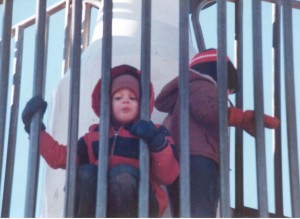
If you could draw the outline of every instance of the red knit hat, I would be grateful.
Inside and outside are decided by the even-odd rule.
[[[136,95],[138,99],[140,96],[140,86],[139,84],[141,71],[129,65],[120,65],[111,69],[111,79],[112,83],[111,88],[111,94],[115,93],[118,90],[122,88],[127,88],[131,89]],[[95,113],[99,118],[100,115],[100,102],[101,93],[100,95],[101,89],[101,79],[99,79],[95,86],[93,91],[92,94],[92,108]],[[152,113],[154,108],[154,91],[152,83],[150,81],[150,113]]]
[[[129,89],[134,93],[138,100],[140,96],[140,88],[139,81],[134,77],[130,75],[122,75],[120,76],[119,76],[112,81],[111,92],[111,96],[113,96],[115,92],[116,92],[121,89],[125,88]]]
[[[209,49],[201,52],[195,55],[192,59],[190,63],[189,67],[194,70],[201,74],[209,75],[211,77],[217,82],[217,58],[218,58],[216,49]],[[238,76],[237,71],[233,64],[228,56],[227,55],[228,69],[228,88],[234,90],[234,94],[238,89],[239,88],[238,81]]]

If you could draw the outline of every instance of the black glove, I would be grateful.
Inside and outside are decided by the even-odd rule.
[[[149,121],[141,120],[137,122],[136,122],[125,127],[125,128],[129,130],[131,134],[132,134],[143,139],[148,145],[151,152],[158,152],[164,149],[167,145],[167,141],[165,138],[166,134],[168,133],[166,129],[162,126],[158,127],[160,128],[155,127],[155,126],[152,121]]]
[[[41,96],[34,96],[27,102],[25,107],[22,113],[22,119],[25,126],[25,130],[29,135],[30,133],[30,126],[33,115],[39,111],[41,111],[42,115],[42,119],[47,107],[47,102],[44,101]],[[45,130],[45,126],[42,122],[41,125],[40,130]]]

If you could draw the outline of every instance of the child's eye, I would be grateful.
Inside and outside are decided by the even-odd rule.
[[[114,96],[114,100],[121,100],[122,97],[120,96],[116,96],[115,98]]]
[[[129,100],[137,100],[137,98],[133,96],[129,98],[131,99]]]

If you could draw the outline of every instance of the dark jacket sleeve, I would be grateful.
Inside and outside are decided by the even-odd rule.
[[[165,185],[171,184],[178,176],[179,174],[179,167],[174,151],[174,146],[173,148],[174,143],[173,138],[168,134],[164,137],[167,141],[167,147],[162,150],[163,151],[155,152],[151,153],[151,175],[153,178],[158,184]]]

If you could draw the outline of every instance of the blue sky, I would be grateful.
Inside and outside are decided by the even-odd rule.
[[[28,145],[27,136],[20,121],[19,121],[15,168],[13,194],[11,208],[11,217],[23,217],[24,211],[26,180],[27,174],[26,170],[28,162]],[[272,53],[272,15],[271,4],[267,3],[262,3],[263,15],[262,27],[263,31],[263,53],[264,89],[265,113],[272,114],[272,100],[273,90],[271,84],[273,80]],[[45,96],[49,98],[52,91],[58,83],[60,76],[62,55],[64,14],[60,13],[51,18],[50,24],[50,31],[55,28],[56,34],[50,36],[49,43],[47,75],[47,80],[52,82],[47,84]],[[252,37],[251,30],[252,26],[251,11],[246,9],[251,8],[251,0],[244,0],[244,7],[245,13],[244,20],[244,43],[245,49],[244,56],[245,60],[244,67],[244,109],[254,109],[252,65]],[[244,134],[245,142],[245,159],[244,163],[245,169],[245,201],[245,205],[253,208],[257,208],[256,183],[256,178],[254,177],[256,173],[255,148],[255,140],[247,134]],[[21,94],[20,111],[23,108],[27,100],[32,96],[32,92],[31,88],[34,63],[34,48],[35,28],[34,26],[26,32],[24,45],[26,45],[24,51],[22,80],[25,81],[21,88]],[[267,155],[269,207],[271,212],[274,212],[273,153],[273,145],[272,131],[266,129],[266,151]],[[216,47],[217,38],[216,29],[216,20],[211,18],[216,17],[214,10],[204,10],[201,16],[205,22],[201,22],[207,47]],[[287,180],[289,176],[288,170],[286,132],[286,119],[285,117],[281,119],[283,134],[283,163],[284,169],[283,173],[285,198],[284,201],[285,210],[284,211],[287,216],[291,216],[290,208],[289,183]],[[14,24],[34,14],[36,9],[36,1],[32,0],[14,0],[14,5],[13,24]],[[228,53],[232,60],[234,60],[234,40],[233,30],[234,20],[233,5],[231,2],[228,7]],[[294,32],[295,62],[300,59],[300,42],[295,39],[300,39],[300,31]],[[300,11],[293,10],[293,19],[294,30],[297,30],[296,25],[297,21],[300,20]],[[300,72],[299,65],[295,65],[295,85],[300,84]],[[284,88],[282,88],[282,115],[285,116]],[[299,98],[300,88],[296,86],[296,91],[297,109],[299,109]],[[232,171],[231,179],[234,183],[234,163],[230,162]],[[47,6],[53,5],[58,0],[47,0]],[[0,16],[3,17],[3,4],[0,7]],[[0,32],[2,37],[2,21],[0,24]],[[231,202],[234,203],[234,195],[231,195]],[[57,55],[57,50],[61,50],[61,55]],[[231,148],[231,155],[233,159],[233,148]],[[232,184],[231,191],[234,191],[234,184]],[[297,124],[300,123],[298,114]],[[235,100],[233,95],[230,100]],[[298,130],[298,136],[300,136],[299,129]]]

